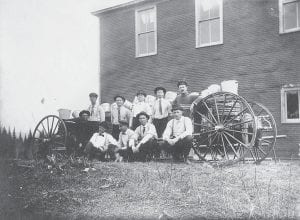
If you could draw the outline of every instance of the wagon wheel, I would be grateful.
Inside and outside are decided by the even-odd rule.
[[[251,147],[255,144],[256,130],[256,124],[254,112],[251,107],[245,99],[235,94],[226,92],[219,92],[210,95],[200,100],[193,110],[194,122],[194,143],[193,148],[196,154],[201,160],[228,164],[237,162],[244,158],[246,151],[252,151]]]
[[[256,118],[257,126],[257,137],[252,149],[253,154],[251,154],[255,162],[255,163],[259,163],[262,161],[269,155],[270,151],[275,149],[276,140],[277,132],[276,122],[271,112],[263,105],[259,103],[254,102],[250,103],[250,104],[254,112]]]
[[[43,118],[37,125],[33,133],[32,148],[33,146],[33,156],[36,160],[41,159],[45,159],[47,158],[53,162],[56,161],[60,161],[65,158],[67,138],[67,130],[64,121],[58,117],[54,115],[50,115]]]

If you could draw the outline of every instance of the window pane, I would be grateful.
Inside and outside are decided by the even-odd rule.
[[[211,5],[210,14],[210,18],[215,18],[220,16],[219,12],[220,8],[220,4],[218,0],[211,0]]]
[[[155,32],[151,32],[147,34],[148,40],[148,53],[154,53],[155,51]]]
[[[285,30],[295,28],[297,27],[297,3],[295,2],[291,2],[293,3],[284,4],[284,28]]]
[[[211,26],[211,42],[219,42],[220,40],[220,19],[215,19],[210,21],[211,23],[210,22]]]
[[[298,91],[289,91],[286,93],[287,103],[287,118],[290,119],[298,119],[299,117],[299,95]]]
[[[146,15],[145,11],[140,11],[142,12],[138,12],[138,21],[139,29],[139,33],[143,33],[146,32],[147,28],[147,13]]]
[[[203,22],[199,22],[199,26],[200,42],[198,43],[202,44],[205,44],[210,43],[210,39],[209,26],[209,21],[205,21]]]
[[[150,9],[152,10],[148,10],[148,22],[147,31],[154,31],[155,19],[155,15],[154,11],[155,13],[154,9]]]
[[[148,53],[147,52],[147,34],[140,34],[138,37],[138,41],[139,55],[144,54]]]
[[[199,0],[199,6],[200,20],[205,20],[209,19],[209,14],[210,4],[209,0]]]

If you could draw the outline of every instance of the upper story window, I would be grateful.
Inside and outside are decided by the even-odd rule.
[[[195,0],[196,28],[196,47],[202,47],[215,45],[223,43],[223,4],[222,0]]]
[[[296,87],[286,87],[282,88],[281,93],[281,118],[282,123],[300,123],[300,118],[299,114],[300,106],[300,86]]]
[[[146,56],[153,55],[157,53],[157,29],[156,10],[156,6],[149,6],[151,7],[147,7],[141,8],[136,10],[135,16],[136,46],[136,57],[141,57]]]
[[[279,0],[279,8],[280,28],[280,33],[287,33],[291,32],[298,31],[300,30],[300,0]]]

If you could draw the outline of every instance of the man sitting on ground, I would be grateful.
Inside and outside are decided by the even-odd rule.
[[[154,125],[148,122],[150,117],[146,112],[141,112],[136,116],[139,120],[140,124],[141,125],[137,127],[135,131],[136,137],[136,143],[137,145],[131,150],[133,150],[134,158],[141,161],[145,161],[150,160],[153,155],[157,150],[157,133]]]
[[[174,106],[172,109],[173,114],[174,118],[168,122],[167,126],[163,134],[163,138],[164,142],[162,146],[165,151],[171,153],[175,161],[178,161],[182,159],[185,161],[183,162],[189,162],[187,158],[188,155],[192,146],[192,139],[193,127],[191,119],[188,117],[183,116],[183,108],[179,106]]]
[[[133,152],[132,153],[132,148],[134,148],[135,142],[135,133],[133,130],[129,129],[129,126],[128,121],[124,120],[120,120],[122,121],[119,121],[120,127],[119,141],[118,148],[116,152],[116,162],[122,162],[124,158],[125,161],[131,161]]]
[[[109,155],[111,160],[115,160],[115,151],[117,148],[118,143],[117,142],[108,132],[107,134],[108,126],[106,122],[101,122],[99,128],[99,132],[93,134],[93,135],[90,140],[85,147],[84,151],[90,161],[96,157],[94,156],[98,156],[99,160],[104,161],[106,153],[110,154]]]

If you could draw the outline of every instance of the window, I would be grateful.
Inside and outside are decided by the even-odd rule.
[[[300,123],[299,108],[300,110],[300,86],[298,87],[294,87],[282,88],[281,93],[281,113],[282,123]]]
[[[215,45],[223,43],[223,5],[222,0],[195,0],[196,26],[196,47],[202,47]]]
[[[136,26],[136,57],[141,57],[146,56],[153,55],[157,53],[157,33],[156,28],[157,30],[156,23],[156,7],[154,6],[150,6],[152,7],[143,8],[136,10],[135,19],[136,23],[135,28]]]
[[[279,0],[279,8],[280,28],[280,33],[287,33],[291,32],[298,31],[300,30],[300,0]]]

